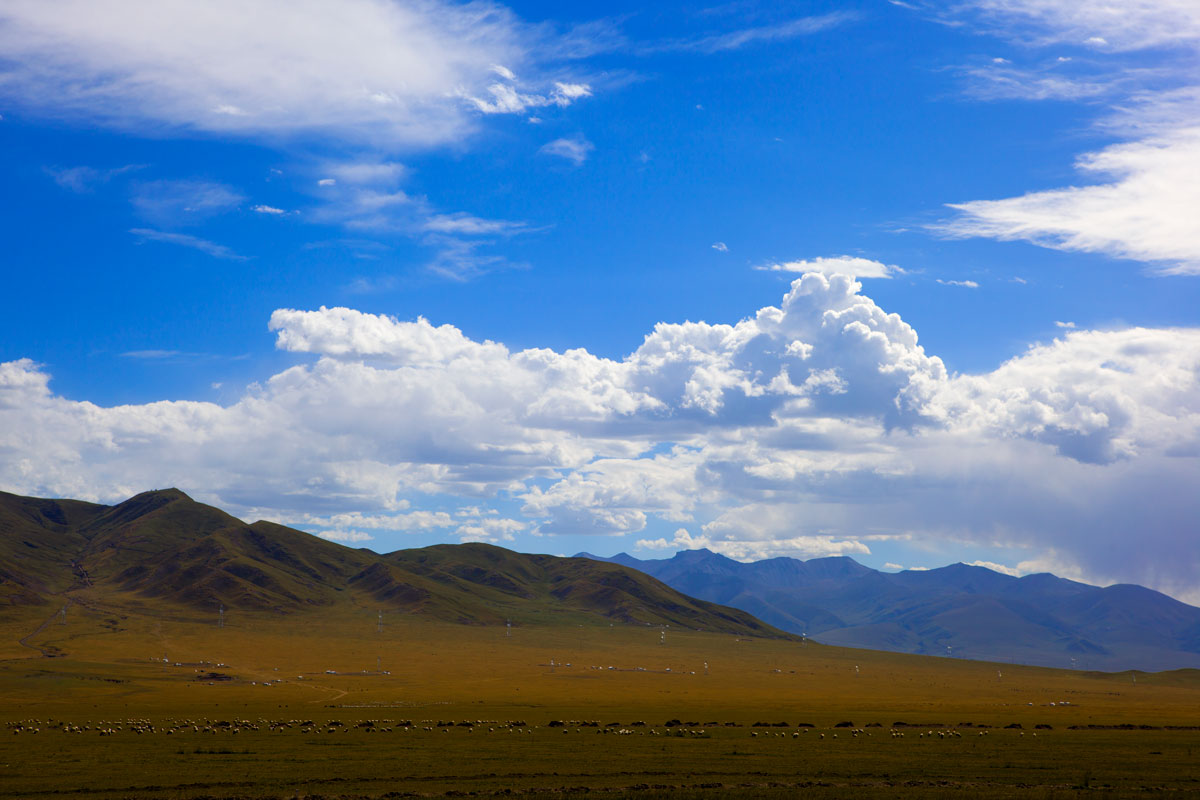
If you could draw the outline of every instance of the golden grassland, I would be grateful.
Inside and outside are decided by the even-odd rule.
[[[97,798],[306,797],[349,798],[501,793],[657,797],[792,797],[799,790],[813,797],[1200,797],[1200,729],[1200,688],[1197,672],[1099,674],[825,647],[815,644],[666,629],[632,625],[579,625],[566,616],[511,628],[434,623],[403,614],[387,614],[380,632],[375,609],[348,605],[306,615],[228,614],[224,628],[192,611],[137,608],[134,598],[91,598],[81,592],[63,620],[46,607],[6,610],[0,626],[0,799],[79,795]]]

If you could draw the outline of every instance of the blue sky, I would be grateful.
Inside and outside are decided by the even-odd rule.
[[[0,2],[0,166],[4,174],[4,314],[0,319],[0,490],[111,501],[170,484],[246,518],[272,518],[341,541],[378,550],[478,539],[532,552],[660,555],[700,545],[740,558],[845,554],[878,568],[981,561],[1015,573],[1046,570],[1095,582],[1135,581],[1200,601],[1200,225],[1200,11],[1188,0],[1099,4],[1046,0],[681,5],[399,2]]]

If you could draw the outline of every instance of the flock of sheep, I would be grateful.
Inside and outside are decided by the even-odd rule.
[[[87,721],[81,724],[51,719],[31,719],[8,722],[7,727],[13,735],[36,734],[46,731],[59,731],[70,734],[90,733],[108,737],[128,732],[135,735],[224,734],[266,730],[272,733],[283,733],[294,730],[302,734],[384,733],[418,731],[427,732],[460,730],[467,732],[532,734],[544,726],[528,724],[525,720],[421,720],[363,719],[350,722],[334,719],[319,723],[311,719],[266,720],[230,719],[226,720],[177,718],[155,724],[148,719],[128,718],[121,720]],[[596,734],[689,737],[706,737],[716,729],[744,727],[741,723],[694,722],[668,721],[660,726],[649,727],[643,720],[624,725],[618,722],[603,724],[594,720],[552,720],[544,728],[559,729],[565,734],[594,730]],[[793,730],[778,730],[787,723],[756,723],[751,727],[768,729],[749,731],[750,738],[786,738],[799,739],[816,727],[809,723],[801,723]],[[839,732],[851,738],[872,735],[868,729],[849,727],[849,723],[840,723],[828,735],[837,740]],[[962,733],[955,728],[917,732],[917,738],[962,739]],[[892,738],[904,738],[907,731],[893,727],[887,731]],[[990,734],[986,728],[974,732],[981,737]],[[815,739],[825,739],[827,733],[816,731]]]

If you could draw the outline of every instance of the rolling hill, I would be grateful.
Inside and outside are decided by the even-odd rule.
[[[742,609],[775,626],[829,644],[919,654],[938,655],[1069,668],[1162,670],[1200,666],[1200,610],[1147,588],[1131,585],[1093,586],[1042,573],[1018,578],[962,563],[936,569],[883,574],[844,556],[804,561],[782,557],[744,564],[703,549],[679,552],[671,559],[641,560],[623,553],[608,559],[582,554],[587,557],[636,568],[691,596]]]
[[[113,507],[71,500],[47,500],[0,493],[0,615],[6,606],[55,606],[84,598],[130,609],[211,614],[218,608],[299,615],[344,605],[384,609],[464,624],[551,623],[664,625],[751,636],[788,637],[744,612],[691,598],[636,570],[586,559],[520,554],[486,544],[439,545],[381,555],[368,550],[351,548],[271,522],[247,524],[218,509],[196,502],[176,488],[142,493]]]

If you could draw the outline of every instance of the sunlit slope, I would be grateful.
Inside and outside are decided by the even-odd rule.
[[[585,559],[523,554],[484,544],[438,545],[392,553],[385,560],[403,569],[404,573],[467,591],[469,595],[486,601],[478,621],[495,621],[497,612],[510,611],[526,621],[537,621],[553,611],[570,610],[621,623],[644,623],[750,635],[780,636],[785,635],[743,611],[693,599],[635,570]]]
[[[7,556],[1,587],[11,612],[16,605],[57,607],[82,602],[151,616],[169,613],[214,614],[223,607],[228,613],[266,611],[287,614],[312,614],[342,606],[404,612],[437,620],[468,624],[539,623],[577,624],[630,623],[677,626],[745,635],[788,636],[744,612],[693,599],[633,569],[587,560],[521,554],[484,544],[444,545],[383,555],[347,547],[281,525],[260,521],[249,525],[216,508],[196,502],[177,489],[145,492],[113,507],[3,495],[0,507],[0,551]]]
[[[41,604],[47,601],[47,595],[68,590],[77,580],[71,564],[86,547],[87,540],[78,530],[106,510],[106,506],[79,501],[27,498],[0,492],[0,604]]]

